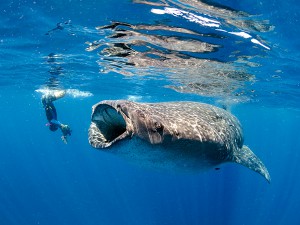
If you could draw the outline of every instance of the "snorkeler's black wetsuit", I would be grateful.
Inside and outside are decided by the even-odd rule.
[[[53,121],[57,121],[57,114],[56,109],[52,101],[55,100],[51,95],[51,97],[47,96],[44,96],[42,99],[43,106],[44,106],[47,119],[49,123],[49,128],[51,131],[55,131],[59,128],[59,124],[55,123],[53,123]]]
[[[45,109],[46,115],[48,121],[51,122],[52,119],[57,120],[57,114],[55,106],[54,107],[53,103],[46,105]]]
[[[56,109],[53,103],[51,101],[51,103],[46,105],[45,107],[45,111],[47,119],[50,125],[49,128],[52,131],[54,131],[58,129],[59,127],[59,125],[55,123],[53,123],[53,119],[55,121],[57,121],[57,114]]]

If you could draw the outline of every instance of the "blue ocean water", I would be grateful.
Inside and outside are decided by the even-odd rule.
[[[171,225],[226,224],[230,225],[277,224],[299,224],[300,195],[299,166],[300,155],[299,132],[300,123],[299,32],[298,28],[300,5],[297,1],[219,1],[168,0],[154,1],[132,0],[83,1],[79,0],[59,1],[1,1],[0,18],[0,92],[2,124],[0,130],[1,141],[0,156],[0,225],[60,224],[96,225],[117,224]],[[96,150],[89,145],[87,137],[92,105],[104,99],[127,99],[142,102],[183,101],[200,101],[228,108],[242,123],[246,143],[262,160],[268,169],[272,180],[270,185],[259,175],[242,166],[235,164],[222,164],[219,169],[191,175],[162,173],[137,167],[105,152]],[[52,132],[45,126],[47,122],[41,100],[42,94],[48,90],[67,90],[67,96],[55,102],[59,120],[70,125],[73,131],[67,145],[62,142],[60,132]]]

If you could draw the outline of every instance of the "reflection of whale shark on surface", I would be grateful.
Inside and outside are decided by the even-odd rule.
[[[251,169],[265,177],[270,183],[270,177],[268,171],[261,161],[247,146],[243,145],[243,141],[242,130],[239,121],[233,115],[226,111],[211,105],[193,102],[144,103],[139,103],[123,100],[115,101],[103,101],[93,106],[92,116],[89,131],[89,141],[92,146],[96,148],[107,148],[120,141],[120,144],[126,143],[120,140],[131,138],[131,142],[136,143],[136,148],[114,148],[107,150],[138,164],[148,167],[176,171],[198,171],[208,168],[212,168],[222,163],[229,162],[235,162],[243,165]]]
[[[88,46],[85,51],[93,51],[100,48],[101,60],[98,61],[102,73],[115,72],[127,76],[151,76],[151,79],[163,75],[171,82],[164,86],[182,93],[192,93],[204,96],[216,96],[224,98],[236,98],[236,96],[251,94],[248,89],[247,84],[250,82],[255,82],[255,77],[251,74],[239,63],[231,62],[232,58],[226,60],[223,56],[221,59],[208,57],[208,54],[216,54],[223,47],[220,45],[226,38],[224,32],[206,33],[198,32],[180,27],[169,26],[161,24],[131,24],[120,22],[112,22],[112,23],[96,28],[107,35],[107,42],[102,41],[86,42]],[[240,97],[238,101],[244,101],[249,97]]]

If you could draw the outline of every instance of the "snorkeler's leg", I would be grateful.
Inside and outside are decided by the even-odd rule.
[[[44,107],[45,107],[50,104],[54,101],[61,98],[65,96],[66,92],[63,90],[55,90],[50,92],[49,92],[43,95],[42,98],[42,102]]]
[[[56,92],[55,90],[53,94],[55,99],[53,101],[58,99],[64,97],[66,93],[64,90],[56,90]]]

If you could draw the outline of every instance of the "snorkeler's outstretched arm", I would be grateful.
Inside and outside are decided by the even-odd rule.
[[[53,124],[56,124],[61,130],[62,131],[62,135],[61,138],[64,143],[67,144],[67,137],[68,135],[71,136],[71,132],[72,132],[71,128],[67,125],[63,124],[62,123],[58,121],[53,119],[54,120],[49,121]]]
[[[64,143],[67,144],[67,137],[68,135],[71,136],[71,132],[72,132],[71,128],[67,125],[61,124],[60,122],[60,127],[63,134],[61,138]]]

